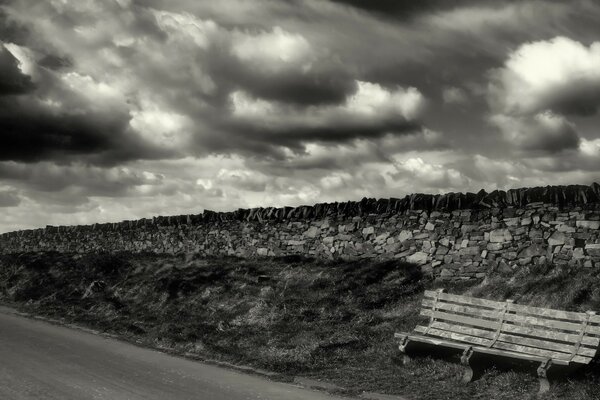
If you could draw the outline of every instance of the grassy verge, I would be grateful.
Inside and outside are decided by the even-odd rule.
[[[423,289],[440,286],[422,278],[416,266],[395,262],[376,263],[356,262],[327,263],[297,258],[261,260],[243,260],[230,258],[208,259],[147,255],[66,255],[46,253],[0,256],[0,300],[31,313],[57,318],[139,341],[146,345],[274,371],[290,377],[296,375],[328,380],[349,389],[345,394],[357,394],[364,390],[404,395],[416,399],[512,399],[535,398],[537,380],[529,373],[488,371],[481,380],[466,386],[460,384],[461,366],[451,360],[420,359],[408,367],[398,366],[392,334],[396,331],[410,331],[419,321],[418,311]],[[600,309],[600,278],[596,271],[559,269],[548,266],[531,271],[523,269],[512,276],[495,275],[478,284],[446,287],[450,293],[464,293],[501,300],[511,297],[520,303],[574,310]],[[558,385],[547,398],[582,399],[600,399],[594,366]]]

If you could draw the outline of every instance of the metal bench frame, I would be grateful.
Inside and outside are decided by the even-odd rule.
[[[442,289],[435,291],[426,291],[424,297],[420,314],[429,318],[429,323],[425,326],[417,326],[412,333],[395,333],[395,337],[399,342],[399,349],[403,355],[403,363],[408,363],[419,351],[443,348],[461,352],[461,363],[466,367],[463,377],[463,382],[470,382],[479,378],[486,368],[501,360],[519,361],[538,363],[537,373],[540,385],[539,393],[547,392],[550,388],[550,379],[563,375],[576,368],[589,363],[595,357],[600,341],[600,317],[591,311],[582,313],[519,305],[510,300],[500,302],[466,296],[448,294]]]

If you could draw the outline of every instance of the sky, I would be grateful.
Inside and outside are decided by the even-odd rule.
[[[590,184],[600,178],[600,3],[590,0],[555,1],[445,0],[216,0],[0,0],[0,232],[56,225],[89,224],[164,215],[195,214],[207,210],[224,211],[263,206],[294,206],[317,203],[403,196],[412,193],[447,193],[564,184]]]

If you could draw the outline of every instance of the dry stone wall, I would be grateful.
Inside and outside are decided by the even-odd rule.
[[[481,279],[491,270],[510,271],[535,264],[550,263],[600,269],[600,184],[588,186],[555,186],[462,194],[454,193],[439,195],[414,194],[400,199],[364,199],[359,202],[321,204],[291,208],[262,208],[223,213],[207,211],[202,214],[166,217],[81,226],[63,226],[13,232],[0,235],[0,253],[14,253],[28,251],[92,252],[102,251],[115,252],[198,253],[204,255],[226,255],[244,257],[265,257],[297,254],[326,259],[401,259],[420,264],[424,272],[442,280],[458,280]]]

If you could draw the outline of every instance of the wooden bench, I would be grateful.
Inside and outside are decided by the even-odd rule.
[[[539,364],[537,371],[540,383],[540,393],[550,390],[550,380],[567,374],[573,369],[590,363],[596,354],[600,339],[600,317],[593,312],[582,313],[519,305],[511,301],[500,302],[466,296],[447,294],[442,290],[425,292],[420,314],[429,318],[429,325],[416,327],[413,333],[396,333],[395,338],[399,340],[399,347],[405,364],[418,353],[436,351],[462,352],[461,363],[466,366],[463,382],[469,382],[480,377],[484,370],[492,365],[504,363],[527,362]]]

